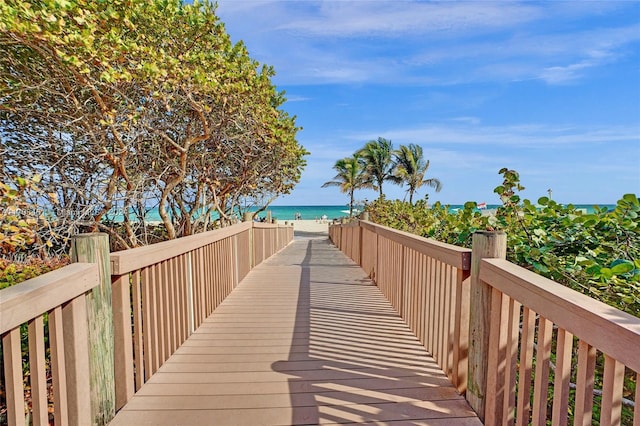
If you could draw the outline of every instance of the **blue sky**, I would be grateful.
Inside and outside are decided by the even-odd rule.
[[[640,193],[640,1],[485,2],[367,1],[277,1],[221,0],[217,11],[233,41],[244,41],[252,58],[276,68],[274,82],[288,97],[284,109],[297,116],[298,140],[311,154],[297,189],[273,203],[280,205],[330,205],[347,203],[347,197],[336,188],[321,189],[322,184],[334,177],[333,163],[353,153],[371,139],[384,136],[397,146],[410,143],[420,144],[431,163],[428,176],[442,180],[442,192],[422,188],[416,197],[457,205],[470,200],[492,204],[500,202],[492,190],[502,182],[497,170],[506,167],[517,170],[526,189],[521,195],[534,201],[552,188],[553,198],[562,203],[613,203],[627,192]],[[404,198],[406,189],[389,183],[383,187],[388,198]],[[375,192],[357,191],[356,199],[376,199]]]

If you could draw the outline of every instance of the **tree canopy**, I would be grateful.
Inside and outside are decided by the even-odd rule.
[[[430,160],[425,160],[422,147],[414,144],[410,144],[406,146],[402,145],[397,151],[394,152],[395,164],[394,174],[400,182],[406,183],[408,187],[407,191],[409,195],[409,203],[413,205],[413,196],[416,190],[423,186],[428,186],[435,189],[438,193],[441,189],[442,185],[439,179],[435,178],[425,178],[425,176],[430,164]]]
[[[371,188],[372,185],[365,172],[365,164],[359,154],[355,153],[353,156],[344,158],[337,161],[333,167],[337,172],[332,181],[325,182],[322,186],[323,188],[332,186],[336,186],[340,188],[341,192],[349,194],[349,216],[352,216],[355,203],[355,199],[354,194],[357,189]]]
[[[424,158],[422,147],[416,144],[402,145],[396,150],[393,149],[393,144],[390,140],[380,137],[376,140],[371,140],[349,157],[337,161],[333,168],[339,172],[332,181],[327,182],[321,187],[340,186],[342,191],[350,194],[350,211],[352,211],[354,202],[354,190],[370,188],[378,191],[380,200],[384,197],[383,184],[386,181],[401,185],[406,183],[409,196],[409,202],[413,205],[413,196],[416,191],[423,186],[434,188],[438,193],[443,185],[438,178],[424,178],[431,163]]]
[[[252,59],[242,43],[232,44],[210,1],[187,4],[179,0],[116,0],[104,3],[85,0],[9,1],[0,3],[0,102],[1,172],[6,183],[20,176],[39,176],[41,189],[36,203],[54,214],[56,229],[62,241],[79,228],[108,231],[122,249],[145,243],[145,212],[157,208],[168,238],[199,232],[210,226],[210,212],[217,211],[224,222],[244,198],[270,199],[290,192],[299,180],[307,151],[297,143],[295,118],[281,109],[286,99],[270,82],[275,70]],[[109,222],[117,212],[124,222],[117,227]]]
[[[358,154],[363,159],[364,165],[365,176],[379,192],[379,197],[383,197],[383,183],[386,181],[392,181],[398,183],[397,179],[393,172],[395,165],[393,158],[393,146],[392,141],[379,137],[378,139],[367,142],[363,148],[359,150]]]

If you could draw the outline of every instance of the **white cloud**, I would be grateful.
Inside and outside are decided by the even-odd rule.
[[[298,33],[334,37],[350,37],[375,35],[393,36],[412,36],[430,33],[440,35],[444,32],[466,33],[491,28],[513,26],[533,20],[541,15],[538,8],[523,3],[487,2],[450,2],[430,3],[411,1],[322,1],[320,2],[308,2],[308,15],[295,16],[287,22],[279,25],[276,29],[294,31]]]
[[[625,142],[640,143],[640,129],[636,126],[581,127],[543,125],[539,124],[531,124],[500,126],[466,125],[457,125],[426,124],[419,127],[400,129],[391,129],[381,132],[359,132],[351,134],[349,139],[365,141],[379,136],[407,143],[427,144],[432,146],[449,145],[453,144],[462,145],[506,146],[536,147],[561,145],[600,144],[618,142]]]
[[[478,81],[514,81],[540,79],[550,84],[562,84],[581,78],[591,69],[618,60],[636,50],[632,45],[640,40],[640,25],[587,29],[573,22],[621,6],[590,2],[590,7],[554,3],[482,2],[355,1],[335,1],[220,1],[219,12],[232,38],[236,32],[243,34],[251,54],[261,61],[275,66],[277,71],[276,82],[284,85],[342,83],[362,83],[444,85]]]

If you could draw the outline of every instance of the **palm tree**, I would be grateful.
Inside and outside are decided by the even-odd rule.
[[[379,197],[383,197],[383,182],[388,181],[399,182],[394,175],[393,172],[395,165],[393,159],[393,150],[392,141],[379,137],[378,139],[369,141],[365,145],[358,153],[365,162],[365,173],[367,177],[371,182],[373,187],[378,189],[379,193]]]
[[[413,196],[416,190],[425,185],[432,188],[435,188],[436,192],[440,191],[442,187],[440,180],[436,178],[425,179],[425,175],[431,163],[427,160],[425,161],[422,148],[414,143],[407,146],[402,145],[394,154],[396,165],[394,172],[397,179],[408,184],[409,202],[413,205]]]
[[[364,170],[362,160],[356,152],[352,157],[348,157],[338,160],[332,168],[338,172],[332,181],[325,182],[322,187],[336,186],[340,187],[340,191],[344,193],[348,193],[350,198],[349,207],[349,216],[352,216],[354,206],[355,202],[354,197],[354,193],[356,189],[367,188],[372,187],[371,183],[367,179]]]

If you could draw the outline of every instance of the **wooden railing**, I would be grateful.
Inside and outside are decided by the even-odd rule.
[[[222,301],[248,273],[252,268],[288,244],[293,238],[293,228],[246,222],[231,227],[111,254],[111,268],[115,371],[105,373],[114,376],[116,409],[120,409]],[[3,366],[7,405],[7,420],[9,425],[48,425],[48,397],[53,396],[54,420],[56,425],[83,425],[96,424],[95,410],[100,408],[91,406],[87,335],[89,327],[86,312],[86,294],[100,283],[99,265],[76,263],[39,277],[0,291],[0,333],[2,337]],[[28,330],[28,377],[24,377],[21,344],[21,328],[26,322]],[[24,384],[29,385],[31,405],[26,403]],[[51,386],[48,391],[46,365],[50,365]],[[47,346],[51,355],[50,360],[44,360]],[[48,347],[44,324],[48,320]]]
[[[477,278],[468,280],[471,251],[440,243],[366,222],[332,226],[329,230],[331,241],[361,266],[369,274],[461,392],[480,383],[483,389],[472,389],[481,396],[480,403],[466,394],[470,403],[487,425],[566,424],[571,416],[575,425],[591,425],[597,416],[600,425],[640,424],[640,386],[635,386],[635,395],[624,395],[624,381],[640,383],[640,319],[613,308],[502,259],[477,259]],[[469,323],[470,309],[475,300],[469,300],[471,280],[489,287],[488,303],[479,303],[486,310],[488,342],[486,353],[475,354],[469,337],[477,324]],[[474,368],[487,376],[482,380],[467,375],[466,359],[481,360],[483,364]],[[627,417],[622,418],[622,405],[626,405]],[[596,365],[603,366],[602,371],[597,371]],[[599,407],[594,411],[594,399]],[[605,361],[596,363],[598,356]]]
[[[55,411],[54,415],[55,425],[79,424],[79,417],[89,409],[88,389],[89,385],[89,369],[87,351],[88,329],[85,294],[100,283],[98,265],[76,263],[0,291],[0,331],[2,335],[2,346],[4,381],[7,405],[7,420],[9,425],[25,425],[25,406],[21,329],[21,325],[27,323],[28,335],[28,362],[31,400],[30,417],[34,425],[49,425],[48,412],[47,377],[45,355],[46,350],[44,321],[48,319],[48,338],[50,353],[50,370]]]
[[[532,424],[545,424],[546,420],[551,420],[552,424],[565,424],[569,412],[573,413],[575,425],[593,425],[594,389],[595,383],[601,383],[602,389],[596,392],[599,396],[600,425],[620,425],[625,367],[628,377],[635,376],[636,383],[640,383],[640,319],[632,316],[502,259],[485,259],[481,262],[479,279],[491,286],[489,341],[485,419],[486,424],[514,424],[527,424],[530,417]],[[636,386],[634,425],[640,424],[640,386]],[[596,356],[604,357],[604,371],[596,372]],[[577,352],[577,366],[571,364],[575,341]],[[574,376],[575,396],[569,386]],[[549,404],[550,389],[554,396]]]
[[[467,381],[467,359],[469,318],[468,314],[469,286],[467,278],[470,273],[471,250],[437,242],[367,222],[362,221],[329,227],[330,240],[347,255],[361,266],[377,285],[460,392],[465,392]]]

